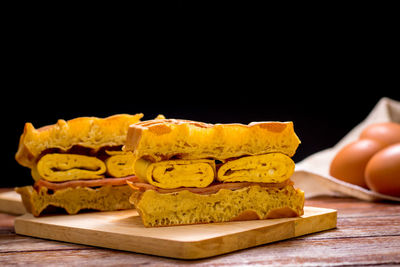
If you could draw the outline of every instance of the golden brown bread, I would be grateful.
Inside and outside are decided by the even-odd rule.
[[[89,209],[101,211],[109,211],[135,208],[128,201],[131,191],[128,185],[116,186],[108,186],[110,185],[97,188],[83,187],[67,188],[53,191],[41,186],[37,192],[32,186],[27,186],[16,188],[16,192],[20,194],[24,205],[28,212],[32,213],[35,216],[39,216],[47,207],[56,207],[63,208],[69,214],[77,214],[80,210]]]
[[[294,131],[292,122],[255,122],[248,125],[238,124],[210,124],[184,120],[165,119],[140,122],[129,127],[126,144],[123,150],[132,152],[136,160],[135,172],[142,181],[129,184],[134,191],[129,201],[135,205],[146,227],[246,220],[302,216],[304,203],[304,192],[294,188],[289,179],[294,169],[294,163],[290,157],[294,155],[300,141]],[[194,181],[206,172],[194,164],[196,160],[206,160],[217,165],[212,174],[214,180],[208,179],[206,184],[201,184],[204,180]],[[154,175],[152,166],[164,166]],[[185,181],[193,177],[190,187],[181,181]],[[170,183],[174,186],[163,186]]]
[[[191,159],[212,158],[220,160],[247,155],[257,155],[274,152],[279,152],[289,156],[293,156],[300,142],[294,131],[292,122],[253,122],[248,125],[238,124],[209,124],[193,121],[169,119],[153,120],[140,122],[129,127],[127,138],[124,150],[133,152],[136,158],[144,157],[154,161],[166,160],[172,158]]]
[[[63,120],[59,120],[56,124],[43,127],[37,129],[30,123],[25,123],[24,131],[20,138],[18,150],[15,156],[18,163],[26,167],[33,168],[37,159],[44,150],[55,148],[64,152],[70,149],[74,146],[80,146],[92,149],[95,151],[102,147],[122,146],[126,138],[128,126],[139,121],[143,114],[130,115],[126,114],[118,114],[106,118],[88,117],[83,117],[77,118],[67,121]]]
[[[236,190],[225,189],[221,189],[215,193],[209,194],[203,194],[193,193],[187,190],[170,193],[160,193],[154,190],[148,190],[142,191],[137,189],[133,186],[134,191],[129,201],[135,205],[142,219],[143,223],[146,227],[163,226],[218,222],[224,222],[238,220],[247,220],[290,217],[300,216],[303,214],[304,198],[304,192],[294,188],[291,183],[281,188],[273,187],[264,187],[257,185],[244,187]]]
[[[25,208],[37,217],[48,207],[58,207],[63,208],[70,214],[74,214],[83,209],[91,209],[103,211],[133,208],[128,199],[131,191],[124,181],[133,175],[133,153],[122,152],[121,148],[125,141],[129,125],[139,121],[143,114],[130,115],[126,114],[118,114],[107,118],[85,117],[76,118],[68,121],[60,120],[55,124],[35,129],[31,123],[26,123],[24,129],[15,158],[21,165],[31,168],[32,177],[35,181],[35,185],[16,188],[17,192],[21,194]]]

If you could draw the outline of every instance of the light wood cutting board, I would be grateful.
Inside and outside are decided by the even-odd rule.
[[[142,253],[184,259],[195,259],[213,256],[272,242],[287,239],[336,227],[337,214],[336,210],[312,207],[305,207],[305,214],[298,218],[291,218],[234,222],[150,228],[144,228],[140,218],[135,210],[84,213],[76,215],[55,215],[36,218],[28,213],[15,219],[15,231],[19,234],[68,242]]]
[[[21,199],[21,196],[12,189],[10,189],[10,190],[2,192],[0,192],[0,212],[1,212],[18,215],[24,214],[27,212],[26,211]]]

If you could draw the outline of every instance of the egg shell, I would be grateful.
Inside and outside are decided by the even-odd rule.
[[[367,164],[374,154],[381,150],[385,145],[377,141],[369,139],[362,139],[353,142],[343,147],[336,155],[332,161],[330,167],[330,175],[340,180],[366,188],[368,188],[367,184],[366,184],[364,175]]]
[[[384,123],[378,123],[372,124],[368,126],[364,129],[360,135],[360,139],[371,139],[376,140],[387,145],[395,144],[400,142],[400,125],[399,123],[391,122],[386,122]]]
[[[370,160],[366,166],[365,175],[366,182],[369,188],[374,191],[384,194],[393,196],[400,197],[400,143],[398,143],[393,145],[389,146],[375,154]]]

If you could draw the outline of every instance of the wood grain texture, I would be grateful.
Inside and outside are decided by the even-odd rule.
[[[93,265],[100,266],[120,265],[147,266],[172,266],[183,265],[206,266],[239,266],[256,264],[261,265],[274,265],[291,266],[312,265],[317,266],[328,265],[332,266],[375,265],[400,265],[400,205],[389,202],[365,202],[349,198],[331,198],[321,197],[306,201],[306,205],[338,209],[338,215],[337,228],[335,229],[259,246],[201,260],[180,260],[122,251],[66,243],[16,235],[14,232],[13,223],[15,216],[0,214],[0,265],[4,266],[44,264],[71,266]]]

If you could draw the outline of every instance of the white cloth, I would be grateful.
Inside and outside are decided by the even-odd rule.
[[[400,123],[400,102],[387,98],[382,98],[376,105],[367,117],[367,118],[354,128],[341,140],[333,147],[316,153],[304,159],[300,162],[296,163],[295,173],[292,177],[296,187],[301,188],[305,193],[306,198],[309,198],[322,195],[335,196],[350,196],[361,199],[370,201],[383,200],[387,200],[400,201],[400,198],[381,194],[365,189],[361,187],[344,182],[329,175],[329,168],[332,160],[336,154],[342,147],[358,138],[362,130],[368,125],[380,122],[395,122]]]

